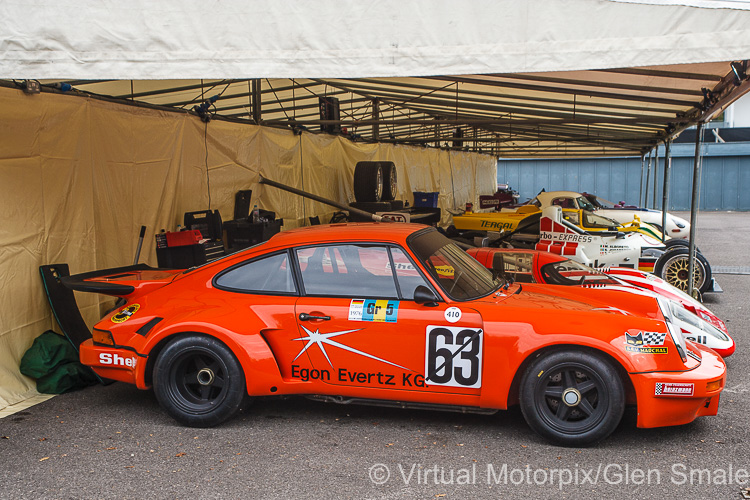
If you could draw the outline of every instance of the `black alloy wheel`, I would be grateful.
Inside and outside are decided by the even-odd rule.
[[[542,436],[553,442],[566,446],[581,446],[593,443],[605,438],[618,426],[624,412],[625,396],[622,383],[614,367],[600,356],[586,351],[566,350],[540,356],[528,367],[521,382],[520,399],[522,412],[530,427]]]
[[[233,416],[241,407],[246,393],[245,380],[241,366],[233,354],[223,343],[212,337],[193,335],[178,338],[170,343],[158,356],[154,369],[154,388],[157,399],[162,407],[179,422],[192,427],[208,427],[216,425]]]

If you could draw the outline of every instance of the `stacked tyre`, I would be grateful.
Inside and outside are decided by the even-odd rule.
[[[356,202],[351,204],[352,207],[372,213],[403,209],[403,202],[394,200],[398,193],[397,184],[397,172],[394,163],[389,161],[363,161],[356,164],[354,175],[354,194]]]

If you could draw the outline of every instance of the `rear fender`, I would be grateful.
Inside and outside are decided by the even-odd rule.
[[[273,394],[283,385],[280,370],[271,350],[260,333],[242,335],[216,326],[203,323],[180,322],[176,324],[166,325],[150,335],[143,353],[148,355],[148,363],[142,364],[143,369],[136,373],[137,386],[143,390],[150,386],[153,367],[162,348],[178,336],[194,334],[204,335],[216,338],[227,346],[237,358],[243,369],[246,380],[248,394],[255,396]]]

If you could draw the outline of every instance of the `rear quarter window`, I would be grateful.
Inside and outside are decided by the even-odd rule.
[[[221,273],[214,279],[214,286],[220,289],[249,293],[267,293],[292,294],[297,292],[287,253],[281,253],[248,262],[232,268]]]

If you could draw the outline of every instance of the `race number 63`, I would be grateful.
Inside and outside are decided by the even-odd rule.
[[[425,379],[426,385],[436,385],[456,387],[477,388],[481,387],[482,344],[483,330],[460,327],[436,326],[428,326],[426,334]]]

